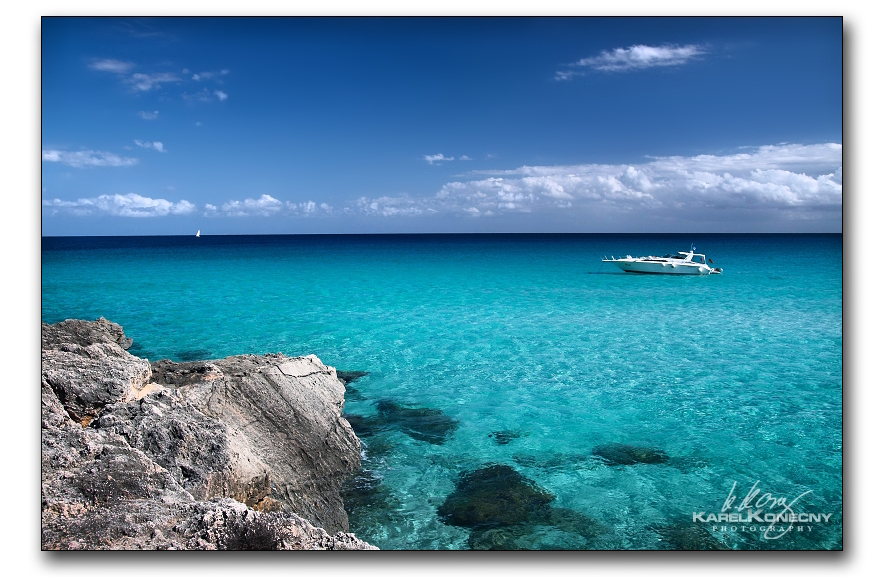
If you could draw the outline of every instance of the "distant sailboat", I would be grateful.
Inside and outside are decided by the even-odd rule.
[[[197,237],[199,238],[200,236],[200,230],[198,230],[196,236]]]

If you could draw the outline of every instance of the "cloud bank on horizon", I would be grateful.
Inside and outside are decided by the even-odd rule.
[[[724,155],[672,156],[652,159],[644,164],[593,164],[558,166],[524,166],[513,170],[472,172],[472,176],[488,176],[445,183],[436,195],[425,197],[385,197],[359,200],[358,209],[366,213],[388,216],[448,213],[463,213],[473,216],[492,215],[510,212],[531,212],[548,209],[571,209],[592,212],[599,208],[621,211],[634,210],[704,211],[731,208],[763,208],[798,211],[842,208],[842,145],[837,143],[814,145],[783,144],[759,147],[750,151]]]
[[[148,217],[157,217],[171,215],[186,215],[192,213],[195,209],[195,205],[185,200],[174,202],[163,199],[153,199],[133,193],[126,194],[102,195],[94,198],[84,198],[73,201],[65,201],[57,199],[43,201],[43,207],[54,212],[65,212],[78,216],[89,216],[100,214],[113,216],[143,218]]]
[[[462,179],[446,182],[435,194],[358,197],[337,209],[327,203],[283,201],[267,194],[254,198],[228,200],[220,205],[206,204],[201,214],[208,217],[329,216],[359,214],[388,218],[429,216],[445,214],[472,217],[571,209],[592,215],[599,211],[665,211],[703,215],[710,211],[729,209],[776,209],[789,215],[842,209],[842,146],[839,142],[814,145],[784,144],[761,146],[729,154],[655,157],[642,164],[595,164],[540,166],[524,166],[510,170],[472,171]],[[131,193],[126,195],[105,195],[68,202],[57,199],[43,201],[45,209],[79,215],[103,214],[134,217],[187,215],[199,210],[193,202],[153,199]],[[56,161],[56,151],[44,151],[44,160]]]

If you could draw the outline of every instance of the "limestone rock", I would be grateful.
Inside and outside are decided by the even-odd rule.
[[[293,358],[277,355],[232,357],[212,362],[178,363],[163,360],[153,366],[123,350],[128,341],[119,325],[100,319],[94,322],[74,321],[42,326],[42,545],[44,549],[344,549],[374,548],[348,533],[348,522],[339,493],[343,479],[360,466],[360,443],[341,414],[344,390],[334,370],[313,356]]]
[[[210,469],[225,472],[220,478],[205,475],[206,467],[198,466],[182,473],[197,476],[207,489],[199,498],[231,496],[248,503],[270,498],[285,511],[290,511],[329,531],[348,531],[348,523],[339,490],[347,474],[360,467],[360,442],[340,412],[344,403],[344,387],[336,377],[335,369],[326,366],[315,356],[292,358],[281,355],[244,355],[210,362],[182,363],[183,367],[165,366],[157,372],[158,385],[174,388],[184,401],[218,426],[223,425],[225,463],[214,464]],[[193,427],[196,437],[203,439],[201,427]]]
[[[42,324],[42,380],[52,389],[71,418],[85,426],[95,417],[104,406],[135,396],[148,383],[151,373],[149,361],[130,355],[118,343],[125,339],[121,327],[102,318],[93,323],[77,320],[68,320],[55,325]]]

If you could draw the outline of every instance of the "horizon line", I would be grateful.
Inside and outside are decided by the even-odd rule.
[[[700,232],[695,232],[417,232],[353,233],[258,233],[236,234],[202,234],[199,238],[212,237],[259,236],[398,236],[486,235],[611,235],[634,234],[669,235],[826,235],[841,235],[844,231],[831,232]],[[46,238],[146,238],[169,237],[191,237],[198,238],[193,234],[172,234],[116,235],[41,235],[41,239]]]

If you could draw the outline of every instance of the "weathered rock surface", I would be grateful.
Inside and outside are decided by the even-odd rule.
[[[151,372],[149,361],[127,354],[120,344],[131,340],[126,339],[120,327],[102,318],[94,323],[70,320],[54,325],[42,324],[42,379],[53,391],[70,417],[85,426],[108,404],[136,397],[141,389],[148,383]]]
[[[344,477],[360,467],[360,443],[341,414],[344,389],[334,370],[313,356],[292,358],[281,355],[231,357],[215,361],[186,363],[158,362],[153,365],[126,352],[121,346],[129,343],[120,326],[101,319],[94,322],[74,321],[42,326],[42,545],[44,549],[351,549],[374,548],[348,533],[348,521],[339,493]]]

